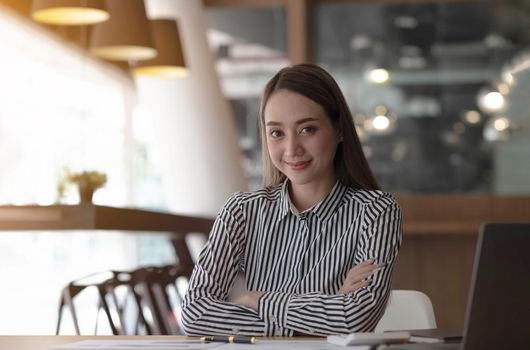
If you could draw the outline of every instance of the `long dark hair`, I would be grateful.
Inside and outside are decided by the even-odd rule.
[[[304,96],[321,105],[332,124],[342,136],[343,140],[338,145],[334,160],[335,172],[338,179],[345,185],[358,189],[377,190],[379,186],[368,164],[355,128],[350,110],[342,93],[336,82],[331,75],[319,66],[311,64],[300,64],[281,69],[266,85],[262,98],[259,117],[259,124],[261,137],[264,172],[263,182],[264,186],[277,185],[285,179],[285,175],[278,170],[273,164],[268,153],[264,114],[266,104],[273,93],[279,90],[288,90]]]

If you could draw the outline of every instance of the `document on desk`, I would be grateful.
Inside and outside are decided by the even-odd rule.
[[[48,348],[51,350],[200,350],[204,349],[227,350],[276,350],[280,349],[291,350],[336,350],[340,349],[357,350],[369,350],[370,346],[354,346],[344,347],[328,343],[325,339],[319,340],[264,340],[258,339],[255,344],[235,344],[211,342],[207,343],[197,340],[190,339],[186,340],[137,340],[133,339],[127,340],[87,340],[55,346]]]
[[[199,340],[144,340],[133,339],[129,340],[87,340],[71,343],[50,347],[49,350],[197,350],[218,348],[224,345],[223,343],[206,343]]]
[[[214,348],[217,350],[291,350],[337,350],[341,349],[354,350],[371,350],[371,346],[350,346],[346,347],[328,343],[324,337],[322,340],[296,340],[296,338],[287,340],[262,340],[258,338],[255,344],[224,344],[220,347]]]

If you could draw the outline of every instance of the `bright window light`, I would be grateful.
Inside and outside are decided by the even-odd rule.
[[[131,79],[124,73],[90,58],[83,52],[65,44],[45,33],[35,23],[18,17],[0,5],[0,54],[2,61],[0,68],[0,169],[0,204],[51,204],[55,202],[57,176],[63,167],[67,166],[74,170],[97,170],[107,173],[109,181],[105,187],[95,193],[94,201],[99,204],[122,206],[131,204],[129,196],[132,150],[130,116],[135,100],[135,90]],[[165,237],[132,237],[114,232],[97,233],[89,232],[3,232],[0,236],[0,281],[17,288],[1,288],[0,293],[0,333],[4,335],[54,334],[60,289],[69,281],[90,273],[111,269],[130,269],[142,264],[157,264],[170,262],[166,253],[162,261],[159,247],[167,242]],[[90,301],[78,304],[81,327],[88,333],[85,323],[93,324],[93,314],[87,315],[84,311],[96,310]],[[77,193],[72,193],[64,200],[68,203],[77,203]],[[66,321],[64,333],[73,334],[72,323]],[[154,258],[147,261],[143,249],[147,249]],[[24,316],[28,311],[32,317]]]
[[[130,104],[134,99],[134,87],[130,78],[125,74],[88,56],[77,48],[68,46],[43,31],[35,24],[19,18],[7,10],[0,12],[0,53],[2,60],[0,67],[0,92],[2,99],[0,110],[0,160],[2,167],[0,174],[0,204],[53,204],[56,200],[57,181],[63,167],[68,167],[75,171],[86,170],[96,170],[107,174],[109,180],[106,186],[95,193],[94,202],[111,205],[129,205],[128,183],[127,144],[130,120]],[[73,187],[65,199],[65,203],[76,203],[79,197]]]

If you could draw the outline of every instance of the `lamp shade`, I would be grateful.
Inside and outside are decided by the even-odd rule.
[[[111,17],[108,21],[97,24],[93,27],[90,48],[91,52],[97,56],[104,59],[118,61],[141,60],[151,59],[158,55],[153,43],[150,26],[147,18],[143,0],[107,0],[106,5]]]
[[[150,21],[155,47],[158,53],[154,59],[137,62],[133,67],[133,74],[140,76],[152,76],[169,78],[178,77],[182,77],[188,75],[188,70],[185,63],[181,40],[178,29],[178,25],[176,21],[172,19],[156,19]]]
[[[32,4],[32,18],[37,21],[42,23],[56,25],[85,25],[98,23],[106,21],[110,16],[106,9],[104,0],[34,0]]]

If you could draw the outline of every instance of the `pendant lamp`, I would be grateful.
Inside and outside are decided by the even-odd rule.
[[[32,18],[36,21],[47,24],[56,25],[88,25],[106,21],[110,16],[106,9],[104,0],[34,0],[32,4]]]
[[[151,76],[169,78],[173,78],[187,76],[189,72],[186,66],[177,22],[172,19],[156,19],[150,21],[155,47],[158,53],[154,59],[137,62],[132,69],[134,75],[139,76]]]
[[[90,51],[97,56],[104,59],[119,61],[141,60],[152,59],[158,54],[154,47],[149,22],[147,18],[143,0],[107,0],[106,5],[111,17],[108,21],[97,24],[93,27],[90,47]]]

